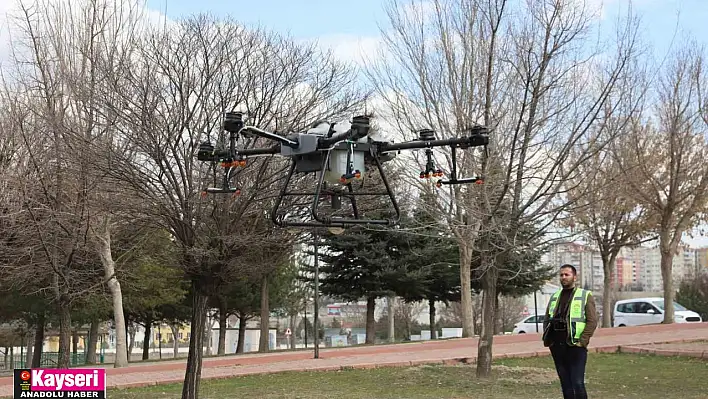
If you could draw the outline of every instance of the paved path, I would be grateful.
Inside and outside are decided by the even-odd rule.
[[[431,363],[475,362],[477,354],[477,338],[417,342],[393,345],[362,346],[320,350],[320,359],[313,359],[313,351],[282,352],[263,354],[250,354],[204,359],[201,376],[206,379],[290,371],[319,370],[338,370],[344,368],[367,368],[391,366],[404,366]],[[708,341],[708,323],[657,325],[633,327],[598,329],[590,345],[590,351],[607,352],[617,352],[620,347],[677,342]],[[185,359],[171,361],[141,363],[118,369],[107,368],[107,381],[109,387],[125,388],[170,383],[181,383],[184,377]],[[539,334],[496,336],[494,340],[494,358],[548,356],[548,349],[543,347]],[[12,377],[0,378],[0,397],[12,396]],[[708,347],[705,352],[708,358]]]

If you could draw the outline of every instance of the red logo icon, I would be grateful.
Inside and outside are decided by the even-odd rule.
[[[30,372],[25,370],[21,372],[20,377],[22,380],[27,381],[30,379]]]

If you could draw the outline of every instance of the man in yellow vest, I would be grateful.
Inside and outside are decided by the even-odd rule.
[[[590,291],[576,287],[577,279],[577,270],[573,265],[565,264],[560,267],[559,275],[562,288],[553,294],[547,306],[543,337],[544,345],[550,349],[560,381],[564,399],[586,399],[587,395],[584,382],[587,359],[587,347],[597,326],[598,317],[593,296]]]

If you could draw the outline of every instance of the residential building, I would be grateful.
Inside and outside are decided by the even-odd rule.
[[[696,270],[698,273],[703,272],[708,272],[708,247],[702,247],[695,250],[696,254]]]
[[[658,247],[639,247],[637,248],[623,248],[616,258],[614,279],[616,289],[626,290],[663,291],[663,282],[661,270],[661,255]],[[602,290],[604,283],[604,271],[601,257],[599,251],[589,245],[567,242],[562,242],[551,247],[548,258],[552,265],[560,265],[566,263],[576,266],[579,274],[578,279],[581,286],[596,291]],[[683,245],[673,257],[672,275],[675,287],[686,277],[694,275],[697,270],[708,270],[708,248],[693,249]]]
[[[572,242],[563,242],[552,246],[548,257],[550,264],[558,267],[563,264],[570,264],[576,267],[578,274],[578,280],[581,286],[595,290],[603,288],[603,275],[602,262],[599,252],[593,250],[591,246]]]

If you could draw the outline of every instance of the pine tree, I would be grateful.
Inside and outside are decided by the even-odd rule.
[[[507,232],[503,230],[492,234],[487,234],[479,240],[490,240],[488,247],[494,249],[485,255],[504,260],[498,267],[497,294],[506,296],[519,297],[530,294],[539,289],[555,275],[555,268],[542,263],[541,258],[548,248],[543,241],[544,237],[538,234],[538,229],[531,225],[519,227],[513,239],[506,236]],[[481,252],[476,250],[473,254],[472,269],[472,289],[479,292],[482,288],[479,272],[481,268]]]
[[[440,301],[446,303],[460,300],[459,252],[455,241],[450,237],[444,234],[442,226],[425,211],[425,207],[430,205],[432,199],[429,194],[423,194],[419,200],[419,204],[413,212],[412,216],[402,223],[405,227],[400,233],[405,244],[402,248],[403,255],[401,264],[398,269],[399,273],[395,287],[397,293],[407,301],[414,302],[424,300],[428,301],[430,318],[429,322],[432,340],[436,338],[436,308],[435,303]]]
[[[366,297],[367,305],[366,328],[366,344],[374,343],[375,325],[374,312],[376,298],[393,294],[392,283],[398,274],[396,269],[400,263],[400,244],[396,241],[400,236],[391,233],[391,229],[374,227],[355,226],[347,228],[341,235],[335,235],[328,231],[321,235],[319,251],[320,294],[341,298],[348,301],[356,301]]]

